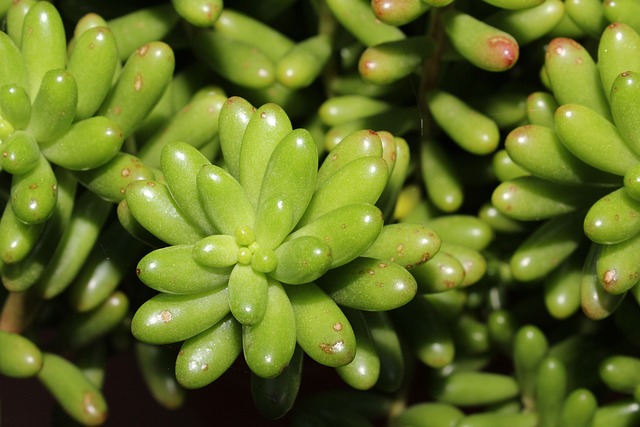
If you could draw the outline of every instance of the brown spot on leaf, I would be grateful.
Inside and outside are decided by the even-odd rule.
[[[134,80],[134,88],[136,92],[139,92],[142,88],[144,79],[141,73],[137,73]]]
[[[37,184],[33,183],[34,184],[30,184],[28,188],[33,190],[37,188],[38,187]]]
[[[343,328],[343,326],[341,322],[337,322],[333,325],[333,329],[336,331],[341,331]]]
[[[605,286],[609,286],[617,282],[617,272],[614,268],[613,270],[608,270],[604,273],[603,278],[603,283]]]
[[[333,354],[340,350],[343,347],[344,343],[341,339],[332,344],[326,343],[322,343],[321,342],[320,347],[323,352],[327,354]]]
[[[322,343],[320,345],[321,350],[326,353],[328,354],[332,354],[332,347],[330,344]]]
[[[172,314],[170,311],[164,310],[159,314],[163,323],[169,323],[172,319]]]

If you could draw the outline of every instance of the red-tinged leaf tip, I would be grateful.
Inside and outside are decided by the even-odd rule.
[[[496,71],[500,71],[507,70],[514,66],[518,59],[519,55],[519,47],[516,41],[510,37],[500,36],[496,36],[488,39],[487,42],[491,50],[496,56],[496,62],[494,65]]]

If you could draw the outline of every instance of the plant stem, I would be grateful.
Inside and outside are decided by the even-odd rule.
[[[324,0],[312,2],[318,15],[318,34],[328,36],[332,44],[332,49],[335,49],[336,37],[338,26],[335,18]],[[338,65],[337,65],[335,57],[331,57],[325,66],[321,76],[326,97],[329,98],[333,96],[331,85],[332,80],[336,77]]]
[[[0,314],[0,330],[15,333],[22,333],[29,325],[33,319],[40,305],[42,300],[32,293],[28,292],[10,292],[7,297],[4,305]]]
[[[422,136],[428,136],[430,132],[427,125],[431,122],[429,113],[426,107],[426,94],[432,89],[437,87],[439,77],[443,51],[446,41],[446,37],[440,19],[441,8],[435,8],[429,12],[429,22],[427,32],[427,36],[435,42],[435,49],[433,54],[423,62],[421,79],[417,98],[418,100],[422,123]]]

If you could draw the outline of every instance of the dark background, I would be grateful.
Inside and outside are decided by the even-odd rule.
[[[276,421],[265,419],[256,409],[251,398],[249,371],[242,357],[224,374],[210,385],[201,389],[188,391],[187,398],[179,410],[168,410],[160,406],[147,390],[131,350],[126,350],[115,355],[108,361],[103,391],[109,407],[109,416],[104,426],[187,426],[191,427],[210,426],[244,425],[273,427],[290,425],[288,416]],[[0,376],[0,427],[41,427],[52,426],[55,403],[46,389],[35,379],[16,379]],[[319,391],[346,387],[333,369],[322,366],[310,360],[305,360],[301,386],[298,400]]]

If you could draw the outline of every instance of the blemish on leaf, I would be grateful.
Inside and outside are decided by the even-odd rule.
[[[606,286],[612,285],[613,283],[617,282],[617,272],[614,268],[613,270],[608,270],[604,273],[603,278],[603,284]]]
[[[333,354],[341,351],[344,347],[344,343],[341,339],[332,344],[326,343],[321,343],[320,346],[321,350],[325,353],[329,354]]]
[[[343,326],[341,322],[337,322],[333,325],[333,329],[336,331],[341,331],[343,328]]]
[[[160,313],[160,317],[163,323],[169,323],[172,319],[172,314],[170,311],[164,310]]]
[[[134,87],[135,91],[139,92],[142,88],[143,84],[143,76],[139,73],[137,73],[134,80]]]

